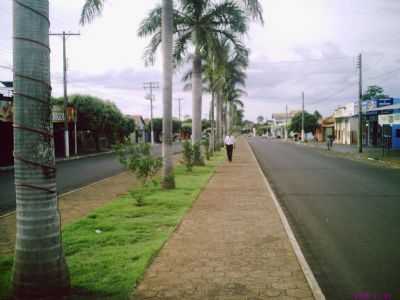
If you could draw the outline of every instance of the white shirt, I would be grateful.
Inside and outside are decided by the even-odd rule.
[[[233,145],[235,144],[235,140],[234,136],[229,136],[229,135],[225,137],[224,142],[225,145]]]

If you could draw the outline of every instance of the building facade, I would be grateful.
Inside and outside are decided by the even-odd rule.
[[[390,98],[386,99],[373,99],[364,102],[362,109],[365,116],[365,124],[363,132],[364,140],[366,145],[374,147],[380,147],[384,146],[388,148],[396,149],[400,149],[400,98]]]
[[[333,116],[330,116],[326,118],[321,118],[318,122],[318,126],[316,129],[315,133],[315,137],[316,141],[322,143],[322,142],[326,142],[328,140],[329,136],[334,136],[335,132],[335,120]]]
[[[357,107],[356,103],[352,102],[342,106],[340,106],[336,109],[333,115],[334,121],[334,135],[335,143],[349,145],[353,144],[357,144],[358,117],[356,113],[357,111]]]
[[[280,138],[285,138],[290,136],[290,134],[287,129],[290,126],[292,118],[298,113],[301,111],[291,111],[287,113],[276,113],[272,114],[272,119],[271,132],[273,137]]]

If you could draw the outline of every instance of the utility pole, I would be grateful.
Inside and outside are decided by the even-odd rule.
[[[70,156],[69,145],[69,132],[68,128],[67,109],[68,104],[67,83],[67,65],[66,44],[66,38],[70,36],[80,36],[80,33],[67,33],[64,31],[61,33],[49,33],[50,36],[62,36],[63,44],[63,75],[64,97],[64,131],[65,151],[65,155],[67,158]],[[76,144],[75,147],[76,149]]]
[[[301,137],[302,142],[304,142],[305,137],[304,122],[304,92],[302,92],[302,122]]]
[[[181,102],[185,99],[181,98],[176,98],[176,101],[178,101],[178,107],[179,121],[181,121]]]
[[[359,88],[358,115],[358,139],[357,137],[358,145],[358,152],[361,153],[363,152],[363,141],[362,132],[363,128],[362,119],[363,118],[362,113],[362,54],[360,53],[358,57],[359,78]]]
[[[144,85],[143,84],[145,90],[149,90],[149,94],[146,97],[146,99],[150,100],[150,121],[151,139],[151,144],[154,144],[154,135],[153,116],[153,102],[155,98],[155,97],[153,94],[153,90],[159,88],[159,82],[145,82]]]
[[[286,111],[285,126],[285,140],[289,139],[288,138],[288,105],[286,105]]]

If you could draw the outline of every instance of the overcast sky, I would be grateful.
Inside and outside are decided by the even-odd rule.
[[[357,80],[356,57],[361,51],[364,61],[364,86],[375,84],[381,85],[390,96],[400,97],[400,0],[261,0],[264,10],[265,25],[252,24],[246,43],[251,48],[250,66],[248,70],[247,90],[248,96],[244,98],[246,118],[253,120],[259,115],[270,118],[272,112],[284,112],[286,103],[292,109],[299,109],[301,105],[301,92],[305,91],[307,111],[318,109],[325,116],[331,114],[338,105],[353,101],[357,98]],[[149,39],[139,39],[136,34],[140,22],[160,0],[135,1],[129,0],[108,0],[102,16],[89,25],[82,28],[78,23],[83,0],[51,0],[51,32],[71,31],[80,32],[82,36],[69,38],[67,44],[69,67],[69,93],[88,93],[114,101],[124,113],[149,115],[149,105],[142,87],[144,81],[161,81],[160,58],[154,67],[145,67],[142,58],[143,50]],[[0,0],[0,65],[12,65],[11,0]],[[51,48],[52,82],[55,96],[62,95],[62,40],[58,37],[51,37]],[[174,79],[174,98],[184,97],[183,114],[191,114],[191,93],[183,93],[178,72]],[[12,80],[11,72],[0,68],[0,80]],[[162,110],[159,90],[155,107],[155,114],[160,116]],[[203,112],[206,116],[209,97],[205,95]],[[173,113],[178,114],[176,104]]]

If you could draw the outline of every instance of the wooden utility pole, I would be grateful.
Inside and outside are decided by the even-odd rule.
[[[153,94],[153,90],[159,88],[159,82],[145,82],[144,84],[144,88],[145,90],[149,90],[149,95],[146,96],[146,99],[150,100],[150,121],[151,139],[151,144],[154,144],[154,135],[153,116],[153,102],[155,97]]]
[[[67,33],[64,31],[61,33],[51,33],[48,35],[53,36],[62,36],[63,44],[63,77],[64,99],[64,131],[65,151],[65,155],[67,158],[70,156],[69,145],[69,135],[67,113],[68,102],[67,83],[67,64],[66,43],[66,38],[70,36],[78,36],[81,34],[79,33]],[[76,149],[76,144],[75,147]]]
[[[178,101],[178,116],[179,116],[178,118],[180,122],[181,120],[181,104],[184,99],[182,98],[176,98],[176,101]]]
[[[285,126],[285,138],[287,141],[288,137],[288,105],[286,105],[286,111]]]
[[[301,137],[302,142],[304,142],[305,137],[304,122],[304,92],[302,92],[302,122]]]
[[[359,78],[359,92],[358,111],[358,139],[357,137],[358,145],[358,152],[361,153],[363,152],[363,138],[362,133],[363,127],[362,120],[363,122],[362,109],[362,54],[360,53],[358,57]]]

